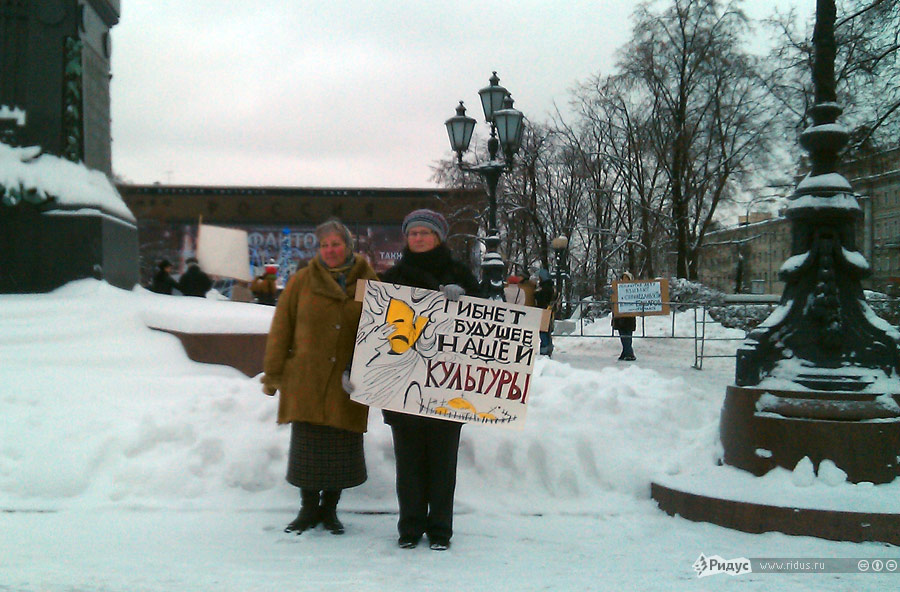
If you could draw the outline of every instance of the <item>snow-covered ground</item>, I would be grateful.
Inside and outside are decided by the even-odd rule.
[[[267,331],[271,307],[124,291],[87,279],[45,295],[0,295],[0,591],[63,592],[330,590],[721,590],[884,590],[898,587],[900,573],[764,574],[698,576],[691,567],[701,554],[726,558],[900,558],[897,548],[877,543],[844,543],[774,533],[753,535],[666,516],[648,496],[653,478],[682,476],[716,464],[718,415],[726,387],[733,379],[733,358],[706,359],[702,371],[692,369],[695,348],[691,340],[636,339],[637,363],[617,362],[618,339],[557,336],[555,357],[537,362],[527,422],[523,431],[469,425],[463,429],[453,547],[445,553],[397,549],[391,437],[378,412],[371,413],[366,443],[369,481],[345,493],[338,511],[348,530],[341,537],[319,530],[298,536],[281,532],[297,512],[299,492],[284,481],[289,429],[275,425],[276,400],[262,395],[258,381],[228,367],[196,363],[188,359],[174,336],[147,328],[147,324],[183,330]],[[815,494],[823,504],[845,509],[864,502],[900,512],[898,484],[865,487],[839,483],[833,472],[818,478],[802,468],[744,481],[732,493],[740,500],[764,489],[794,500]],[[669,334],[672,319],[647,319],[647,335]],[[707,354],[734,351],[736,341],[707,342]],[[692,312],[677,317],[676,334],[691,335]],[[610,335],[607,318],[584,331]],[[707,332],[723,337],[734,333],[712,325]]]

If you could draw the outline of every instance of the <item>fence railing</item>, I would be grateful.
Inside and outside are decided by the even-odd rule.
[[[737,343],[745,340],[747,328],[741,337],[711,336],[707,334],[707,325],[721,323],[710,316],[710,308],[733,307],[773,307],[777,302],[777,297],[761,298],[757,297],[745,299],[729,297],[721,306],[710,307],[707,303],[693,302],[662,302],[669,310],[668,333],[661,335],[647,335],[646,324],[648,316],[663,316],[658,314],[652,315],[638,315],[639,322],[633,337],[641,339],[663,339],[692,340],[694,347],[694,369],[702,369],[704,359],[715,358],[733,358],[736,354],[707,353],[706,342],[728,341]],[[556,334],[570,336],[592,338],[619,338],[611,324],[602,333],[598,332],[585,333],[585,321],[602,318],[613,310],[614,301],[583,300],[571,303],[575,312],[572,318],[556,322]],[[692,328],[688,331],[679,333],[677,323],[677,312],[693,311]],[[657,302],[653,310],[660,309]],[[760,315],[749,315],[745,313],[746,317]]]
[[[662,335],[646,335],[646,316],[639,316],[638,329],[632,337],[643,339],[673,339],[692,340],[694,344],[694,369],[702,369],[704,359],[717,358],[734,358],[736,353],[725,354],[706,352],[706,342],[732,341],[740,342],[746,339],[746,335],[771,313],[781,299],[776,295],[726,295],[721,304],[712,305],[698,302],[664,302],[669,308],[669,333]],[[569,303],[574,312],[574,318],[556,321],[556,333],[560,335],[600,338],[618,338],[617,334],[609,324],[607,333],[584,334],[585,320],[606,317],[613,309],[614,300],[582,300]],[[895,326],[900,326],[900,297],[887,297],[879,295],[867,298],[867,303],[878,316]],[[743,330],[743,337],[717,337],[707,335],[707,325],[719,324]],[[681,335],[676,332],[676,313],[693,310],[693,330]],[[561,331],[574,321],[567,332]],[[711,312],[716,312],[719,318],[713,318]]]

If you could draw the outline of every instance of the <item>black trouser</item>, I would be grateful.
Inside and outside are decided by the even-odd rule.
[[[397,477],[396,483],[399,506],[399,517],[398,530],[401,537],[419,538],[423,533],[432,538],[448,539],[452,536],[453,506],[456,479],[457,457],[461,427],[461,423],[423,418],[409,418],[400,425],[392,425]]]
[[[622,346],[622,352],[620,358],[630,357],[634,357],[634,353],[632,345],[632,336],[633,332],[630,330],[619,330],[620,339]]]

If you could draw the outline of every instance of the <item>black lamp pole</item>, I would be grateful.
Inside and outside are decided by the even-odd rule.
[[[736,384],[743,386],[757,385],[766,377],[784,377],[805,387],[826,391],[858,391],[900,373],[897,332],[872,314],[865,300],[860,281],[870,273],[869,266],[855,245],[855,222],[862,214],[849,182],[838,171],[839,155],[850,134],[836,121],[842,110],[836,101],[834,67],[836,48],[834,30],[836,13],[834,0],[817,0],[817,18],[813,37],[815,56],[813,68],[815,103],[811,110],[812,125],[800,135],[800,144],[810,153],[811,171],[799,184],[790,199],[786,214],[792,225],[792,257],[783,265],[780,274],[786,285],[778,314],[750,334],[747,345],[739,350],[736,368]]]
[[[501,175],[512,170],[514,156],[521,144],[523,128],[523,113],[513,108],[513,101],[507,90],[498,84],[499,79],[494,71],[489,85],[479,91],[486,121],[491,125],[491,135],[488,141],[489,161],[478,164],[468,164],[463,161],[463,153],[468,150],[476,120],[465,115],[465,108],[461,100],[457,108],[456,115],[445,121],[452,149],[457,153],[458,165],[461,170],[475,172],[482,177],[487,187],[489,203],[487,236],[482,239],[486,250],[482,259],[482,297],[503,301],[504,295],[503,290],[505,265],[499,252],[500,239],[497,220],[497,189]]]
[[[568,237],[561,235],[551,241],[551,247],[554,251],[555,257],[555,270],[557,290],[557,296],[559,304],[559,310],[563,312],[563,316],[569,316],[568,305],[563,311],[563,304],[566,302],[565,295],[564,282],[569,278],[567,257]]]

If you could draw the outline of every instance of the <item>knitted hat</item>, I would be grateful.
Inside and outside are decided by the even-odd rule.
[[[508,277],[507,282],[509,284],[516,284],[520,283],[522,278],[519,278],[521,277],[514,275],[512,275]]]
[[[427,209],[420,209],[409,213],[404,219],[402,225],[402,232],[405,237],[411,228],[419,226],[424,226],[432,230],[437,234],[440,241],[445,243],[449,230],[449,226],[444,216],[437,212]]]

